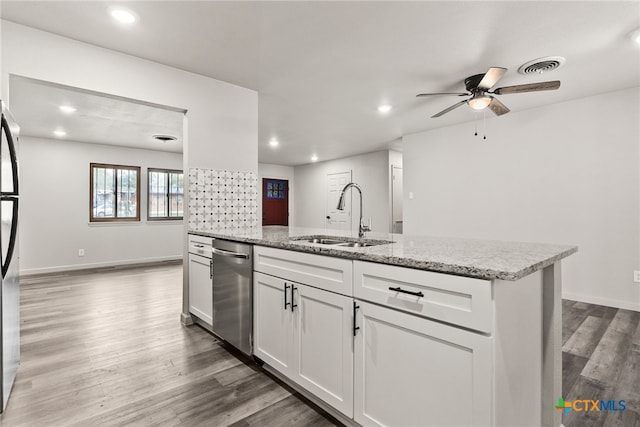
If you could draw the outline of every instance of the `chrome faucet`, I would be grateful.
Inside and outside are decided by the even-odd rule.
[[[360,196],[360,209],[359,230],[358,234],[359,238],[364,238],[364,233],[371,230],[371,217],[369,220],[369,224],[367,225],[364,224],[363,213],[363,200],[362,191],[359,185],[353,182],[349,182],[342,190],[339,199],[337,207],[338,210],[344,210],[345,200],[345,191],[351,187],[355,187],[358,191]]]

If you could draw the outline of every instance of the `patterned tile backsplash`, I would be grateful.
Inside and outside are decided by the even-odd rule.
[[[189,168],[189,197],[188,201],[189,223],[189,230],[215,233],[232,231],[238,233],[248,233],[258,228],[257,181],[257,175],[252,172],[226,171],[196,168]]]

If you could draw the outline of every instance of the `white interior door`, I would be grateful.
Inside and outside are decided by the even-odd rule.
[[[327,174],[327,196],[326,219],[326,227],[330,229],[341,230],[351,230],[351,192],[348,193],[345,202],[345,209],[341,211],[337,209],[338,202],[341,191],[351,180],[351,171],[348,172],[334,173]]]

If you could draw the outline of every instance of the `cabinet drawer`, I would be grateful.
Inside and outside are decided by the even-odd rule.
[[[212,258],[212,246],[213,238],[190,234],[188,236],[188,252],[194,254],[204,256],[208,258]]]
[[[360,261],[354,261],[354,297],[381,304],[411,313],[447,322],[483,332],[491,333],[493,321],[493,305],[491,289],[491,281],[444,274],[401,267]]]
[[[343,259],[260,246],[254,246],[254,270],[267,274],[349,296],[353,295],[352,261]]]

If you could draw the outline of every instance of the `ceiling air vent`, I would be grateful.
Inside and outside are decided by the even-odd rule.
[[[554,70],[560,67],[566,61],[565,58],[558,56],[551,56],[549,57],[545,57],[533,60],[526,63],[519,67],[518,72],[521,74],[540,74]]]

